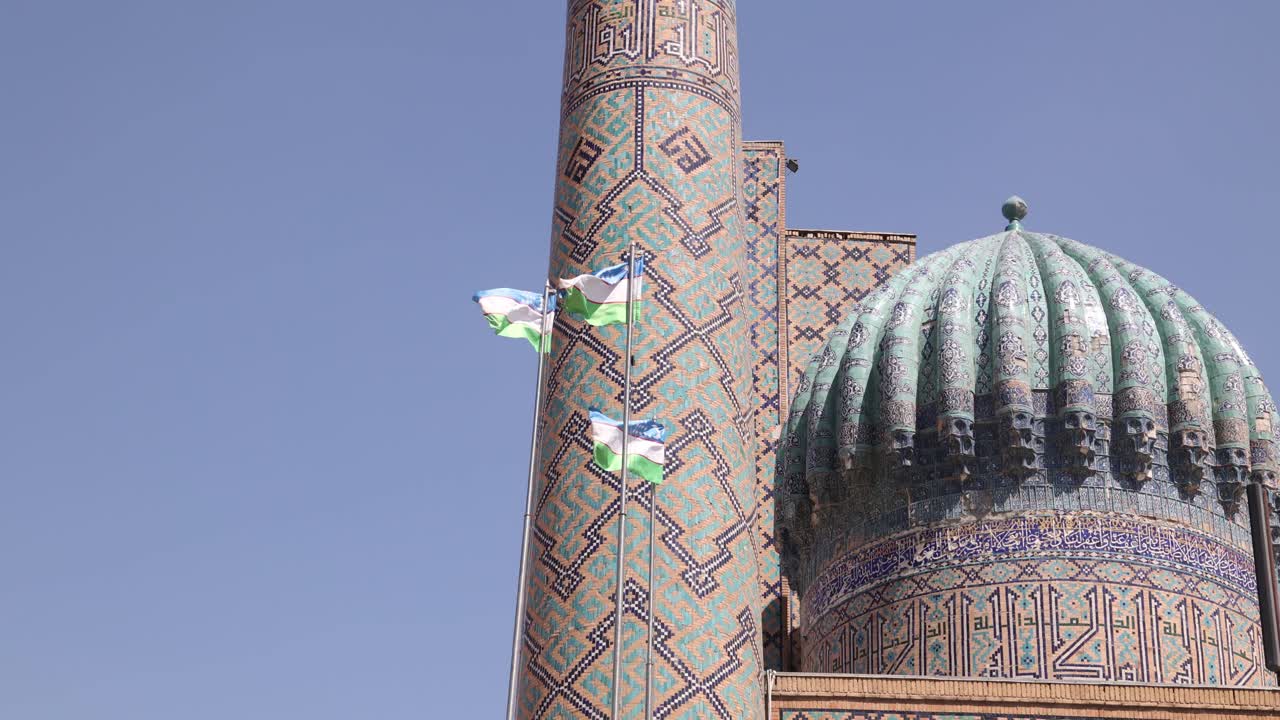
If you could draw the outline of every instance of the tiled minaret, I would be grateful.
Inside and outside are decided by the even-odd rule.
[[[743,284],[746,269],[739,162],[741,146],[734,0],[570,0],[550,269],[553,277],[570,277],[622,262],[629,243],[636,243],[645,260],[644,304],[635,338],[632,417],[657,417],[669,425],[666,482],[658,490],[655,596],[655,718],[758,718],[763,712],[759,577],[756,558],[751,366]],[[611,703],[618,478],[592,464],[587,408],[622,417],[623,326],[592,328],[564,315],[558,321],[543,413],[541,485],[538,489],[519,700],[523,718],[608,718]],[[627,537],[622,700],[627,718],[643,717],[650,488],[634,479]]]

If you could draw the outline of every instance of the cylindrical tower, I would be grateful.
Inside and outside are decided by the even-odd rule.
[[[666,481],[657,491],[656,567],[653,581],[655,718],[756,718],[763,713],[759,598],[755,543],[748,331],[741,310],[745,269],[738,160],[741,146],[734,0],[570,0],[550,268],[553,277],[570,277],[622,262],[629,243],[635,243],[645,259],[643,301],[635,336],[631,416],[659,418],[668,425]],[[558,321],[542,415],[543,441],[521,666],[520,715],[525,718],[608,718],[611,702],[619,478],[593,465],[588,407],[621,417],[624,326],[590,327],[562,314]],[[631,480],[626,554],[621,695],[626,717],[641,717],[644,699],[650,489],[643,480]]]
[[[1274,582],[1255,563],[1253,530],[1243,498],[1249,482],[1275,487],[1274,403],[1253,363],[1227,329],[1184,292],[1150,271],[1077,241],[1020,229],[1026,205],[1014,197],[1006,207],[1007,231],[925,257],[855,308],[811,367],[795,401],[781,458],[780,508],[787,561],[802,598],[803,670],[822,672],[1275,687],[1261,621],[1272,609],[1260,599],[1259,577]]]

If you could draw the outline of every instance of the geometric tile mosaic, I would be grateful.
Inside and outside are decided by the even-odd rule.
[[[1252,556],[1203,533],[1132,516],[1063,514],[1050,516],[1023,516],[920,531],[863,547],[828,565],[805,597],[805,671],[819,672],[1107,681],[1238,686],[1275,686],[1275,675],[1264,670]]]
[[[783,350],[783,365],[790,370],[782,376],[784,405],[789,402],[815,353],[820,350],[832,331],[846,318],[865,297],[915,259],[915,236],[898,234],[787,229],[782,273],[784,286],[782,314],[786,340]]]
[[[782,142],[748,142],[743,145],[743,192],[748,265],[746,273],[746,314],[750,327],[754,413],[756,496],[758,500],[757,528],[762,596],[763,653],[766,669],[784,670],[785,632],[797,619],[783,617],[786,606],[774,522],[774,484],[777,450],[784,407],[789,398],[786,377],[802,375],[811,353],[849,309],[845,299],[864,296],[914,257],[914,236],[832,231],[790,231],[785,228],[786,153]],[[809,271],[822,264],[820,273]]]
[[[784,408],[790,396],[787,377],[801,376],[814,350],[850,309],[847,299],[863,297],[914,257],[914,236],[834,231],[788,231],[785,218],[786,152],[781,142],[748,142],[743,146],[743,191],[748,264],[746,313],[751,329],[750,341],[754,359],[752,378],[756,440],[755,467],[758,506],[757,527],[762,595],[762,630],[765,668],[783,671],[786,632],[799,621],[797,617],[783,617],[787,610],[774,524],[776,456]]]
[[[569,2],[565,76],[550,262],[550,277],[571,277],[622,262],[632,244],[645,261],[644,302],[634,336],[631,411],[636,417],[655,417],[667,425],[665,483],[653,490],[643,479],[630,481],[623,597],[614,596],[620,487],[617,473],[603,472],[592,462],[588,407],[621,417],[625,358],[623,326],[591,327],[562,313],[557,316],[541,417],[541,469],[533,524],[519,703],[521,718],[607,718],[613,701],[614,601],[623,603],[620,698],[625,718],[643,717],[647,614],[652,606],[655,626],[654,717],[752,719],[763,711],[759,578],[757,560],[755,448],[747,293],[748,251],[744,238],[734,3],[730,0],[578,1]],[[652,597],[648,590],[648,545],[656,532]],[[656,528],[648,527],[649,508],[656,512]]]
[[[783,668],[786,632],[799,621],[784,599],[772,517],[774,461],[789,374],[806,361],[814,341],[835,319],[813,322],[807,306],[837,292],[861,295],[913,254],[875,234],[799,238],[792,261],[797,270],[836,250],[864,258],[814,284],[808,278],[793,287],[787,275],[785,220],[785,153],[781,144],[740,142],[734,3],[724,0],[613,0],[596,3],[570,1],[550,276],[568,277],[620,262],[633,241],[646,261],[645,306],[635,339],[631,411],[668,423],[666,481],[657,492],[654,598],[647,597],[648,507],[655,500],[643,482],[633,483],[627,552],[622,697],[626,717],[638,717],[642,709],[646,614],[652,601],[656,625],[655,716],[747,718],[761,708],[761,670]],[[522,717],[607,717],[611,696],[614,588],[613,563],[620,490],[615,476],[595,469],[585,432],[589,405],[621,411],[622,329],[588,328],[563,315],[558,317],[542,416],[541,478],[534,524],[520,701]],[[791,306],[800,311],[798,324],[787,318]]]
[[[785,221],[785,149],[780,142],[749,142],[743,146],[743,196],[747,250],[746,293],[746,316],[750,329],[750,343],[753,356],[752,381],[753,423],[756,441],[754,457],[757,538],[762,610],[761,623],[763,656],[766,669],[783,670],[784,632],[782,581],[774,530],[773,483],[781,402],[779,382],[779,253]]]

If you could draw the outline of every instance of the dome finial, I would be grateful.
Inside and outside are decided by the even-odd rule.
[[[1029,211],[1029,207],[1025,200],[1015,194],[1005,201],[1002,207],[1003,215],[1009,222],[1005,230],[1014,230],[1021,229],[1021,220],[1025,218]]]

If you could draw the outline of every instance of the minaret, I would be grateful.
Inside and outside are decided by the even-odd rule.
[[[741,137],[735,0],[570,0],[550,265],[551,277],[571,277],[623,262],[628,243],[636,243],[645,261],[643,305],[636,332],[631,417],[662,419],[669,427],[665,483],[658,489],[655,590],[654,717],[746,719],[763,716],[759,586],[756,555],[751,366],[744,303],[745,256],[740,178]],[[621,418],[624,327],[591,328],[563,314],[558,320],[542,415],[541,468],[531,554],[519,697],[520,718],[609,718],[612,697],[616,536],[620,495],[617,476],[593,465],[587,409],[592,405]],[[635,478],[629,484],[621,696],[626,718],[644,717],[650,487]]]

